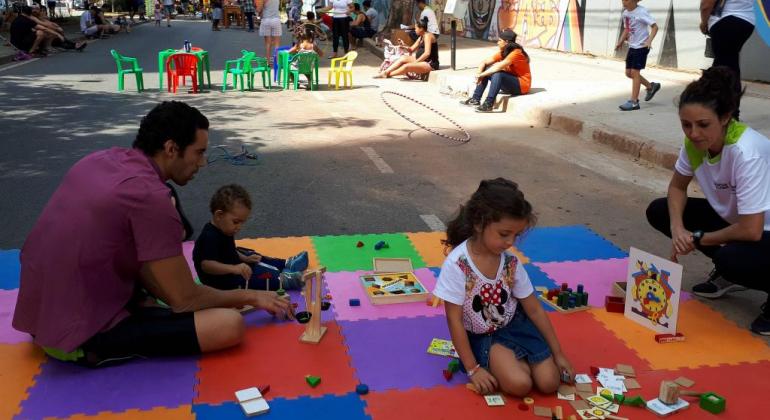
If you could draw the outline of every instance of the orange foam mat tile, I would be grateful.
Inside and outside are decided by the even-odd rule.
[[[310,237],[304,236],[302,237],[282,237],[260,238],[254,239],[248,238],[236,240],[236,245],[242,247],[250,248],[263,255],[273,257],[286,259],[297,254],[302,251],[307,251],[309,258],[309,267],[315,267],[319,265],[319,260]]]
[[[770,348],[763,340],[752,335],[748,329],[742,328],[699,301],[693,300],[680,303],[678,324],[677,328],[687,339],[683,342],[660,344],[654,341],[655,332],[642,326],[618,313],[610,313],[598,308],[590,311],[594,316],[643,359],[647,361],[653,370],[708,366],[731,365],[742,363],[750,363],[770,360]]]
[[[447,238],[445,232],[415,232],[411,233],[405,233],[428,267],[441,267],[446,257],[444,253],[445,248],[441,241]],[[529,259],[513,246],[510,250],[514,253],[523,264],[529,263]]]
[[[560,344],[565,354],[571,363],[576,373],[590,373],[590,366],[603,367],[614,367],[619,363],[632,365],[638,370],[646,370],[650,368],[649,363],[641,358],[621,340],[611,332],[588,311],[583,311],[567,314],[549,312],[548,315],[555,330]]]
[[[0,344],[0,397],[0,419],[10,419],[19,412],[21,402],[28,397],[27,391],[34,383],[34,378],[40,371],[40,367],[46,358],[42,350],[34,344],[28,342],[15,344]]]
[[[328,329],[319,344],[302,343],[298,340],[304,329],[304,325],[287,323],[248,329],[243,342],[237,347],[223,351],[204,355],[199,362],[200,370],[198,374],[198,394],[194,402],[216,404],[234,400],[234,391],[262,385],[271,385],[267,400],[278,397],[295,398],[301,396],[320,396],[326,394],[344,394],[353,391],[358,383],[347,352],[339,326],[336,322],[328,322],[324,324]],[[319,376],[322,380],[318,387],[312,388],[305,381],[305,375]]]
[[[191,405],[183,405],[175,408],[155,408],[151,410],[144,410],[132,409],[117,413],[109,412],[101,412],[95,415],[75,415],[65,418],[68,420],[85,420],[89,419],[112,420],[149,420],[153,419],[174,420],[196,420]],[[60,419],[52,417],[48,419]]]

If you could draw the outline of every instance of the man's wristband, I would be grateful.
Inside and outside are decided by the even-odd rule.
[[[468,377],[472,377],[475,373],[477,373],[480,368],[480,364],[478,364],[471,369],[467,371]]]
[[[692,239],[695,246],[700,246],[702,237],[704,236],[704,232],[701,230],[697,230],[692,233]]]

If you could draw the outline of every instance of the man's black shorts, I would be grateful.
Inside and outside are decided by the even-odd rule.
[[[117,363],[136,357],[167,356],[197,354],[201,352],[195,328],[194,313],[190,312],[182,313],[174,313],[170,309],[154,307],[138,309],[111,329],[97,334],[81,346],[86,356],[82,363],[94,367]]]
[[[648,48],[629,48],[626,59],[626,69],[632,69],[641,70],[645,68],[647,59],[650,49]]]

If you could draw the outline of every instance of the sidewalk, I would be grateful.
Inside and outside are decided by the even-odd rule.
[[[630,97],[631,81],[624,76],[624,61],[531,48],[526,50],[530,57],[533,80],[530,94],[510,99],[507,112],[516,118],[523,118],[530,124],[549,127],[585,140],[601,143],[633,156],[670,169],[675,162],[684,137],[679,121],[675,101],[688,83],[698,77],[698,73],[671,70],[662,68],[647,68],[642,74],[649,80],[661,83],[662,88],[651,102],[641,102],[642,110],[623,112],[617,108]],[[494,43],[462,38],[457,38],[456,71],[450,69],[449,35],[440,37],[440,54],[441,70],[431,73],[430,81],[442,93],[460,97],[468,97],[474,88],[473,77],[479,62],[494,52],[496,47]],[[741,119],[749,125],[770,138],[770,85],[749,82],[741,106]],[[369,39],[365,45],[374,53],[381,56],[382,52]],[[642,87],[641,98],[646,93]]]

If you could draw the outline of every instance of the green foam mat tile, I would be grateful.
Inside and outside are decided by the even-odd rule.
[[[394,234],[376,234],[311,237],[321,265],[326,266],[329,272],[365,270],[373,270],[373,258],[410,258],[414,269],[425,267],[425,263],[407,236],[402,233]],[[380,241],[384,241],[389,247],[378,250],[374,249],[375,244]],[[360,248],[356,246],[359,241],[363,242],[364,246]]]

